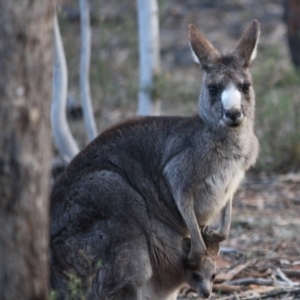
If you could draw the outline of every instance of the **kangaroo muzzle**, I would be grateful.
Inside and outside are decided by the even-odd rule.
[[[210,282],[205,282],[201,284],[198,291],[199,296],[203,299],[209,299],[211,295],[212,285]]]
[[[237,127],[242,124],[242,123],[244,120],[244,116],[241,110],[239,109],[230,109],[228,110],[224,110],[224,112],[222,120],[225,125],[232,127]]]

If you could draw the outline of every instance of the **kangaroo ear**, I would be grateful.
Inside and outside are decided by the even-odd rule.
[[[203,34],[199,32],[193,24],[188,25],[188,32],[189,40],[193,56],[196,62],[200,63],[204,71],[208,71],[212,66],[216,60],[220,57],[220,54],[217,49],[215,49],[213,45],[209,42]]]
[[[249,67],[256,56],[257,51],[257,47],[260,33],[260,23],[256,20],[253,21],[253,22],[247,29],[243,34],[240,39],[237,46],[234,51],[235,55],[236,53],[239,59],[240,59],[241,63],[244,68],[248,68]]]

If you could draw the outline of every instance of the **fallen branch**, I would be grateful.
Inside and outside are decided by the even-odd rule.
[[[243,278],[234,280],[227,282],[227,284],[234,285],[248,285],[252,284],[268,286],[272,286],[277,282],[273,282],[275,281],[271,279],[266,279],[250,277],[246,277],[248,278]]]
[[[265,292],[258,292],[258,290],[254,290],[248,291],[233,295],[220,298],[217,299],[220,300],[233,300],[237,299],[242,300],[253,300],[270,299],[270,300],[283,295],[287,295],[291,296],[300,295],[300,289],[299,287],[295,288],[296,287],[290,288],[279,289],[276,287],[274,287]]]
[[[245,287],[238,286],[234,285],[222,284],[214,284],[213,287],[213,291],[219,293],[226,293],[237,292],[244,291],[245,289]]]
[[[299,283],[296,283],[291,280],[284,274],[280,268],[277,268],[276,271],[277,274],[280,278],[281,279],[285,282],[290,286],[299,286]]]
[[[237,254],[241,253],[240,251],[234,248],[224,247],[220,247],[220,254]]]
[[[242,271],[246,268],[252,263],[254,263],[251,261],[237,266],[234,269],[224,272],[217,274],[215,282],[219,282],[218,283],[226,281],[226,282],[230,280],[236,276]]]

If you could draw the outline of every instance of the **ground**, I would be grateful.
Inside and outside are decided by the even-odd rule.
[[[223,243],[218,262],[218,272],[212,299],[300,299],[300,255],[299,244],[300,174],[295,172],[300,170],[299,139],[300,125],[299,77],[294,76],[291,68],[286,40],[282,1],[278,0],[201,0],[160,0],[161,53],[162,73],[158,87],[158,94],[162,101],[162,114],[172,114],[187,115],[195,112],[196,101],[201,79],[201,72],[193,63],[188,44],[186,31],[188,23],[193,23],[202,30],[216,47],[225,51],[232,48],[245,28],[255,19],[260,20],[262,33],[257,58],[253,64],[254,84],[257,94],[257,123],[256,130],[261,146],[261,152],[257,167],[250,171],[234,199],[232,217],[232,226],[229,238]],[[97,123],[100,132],[109,125],[135,114],[138,83],[137,35],[135,17],[135,1],[124,0],[120,5],[119,0],[103,1],[92,1],[93,39],[93,52],[91,74],[92,92]],[[74,43],[74,36],[79,33],[75,1],[67,1],[64,10],[66,18],[60,17],[70,71],[69,94],[78,101],[78,45],[78,41]],[[81,146],[86,144],[83,121],[71,121],[73,133]],[[67,26],[68,20],[73,26]]]

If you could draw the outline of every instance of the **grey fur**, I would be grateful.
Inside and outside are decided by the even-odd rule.
[[[205,72],[198,104],[198,115],[193,117],[145,117],[135,118],[119,124],[105,131],[75,157],[54,187],[51,196],[51,255],[52,287],[66,290],[66,273],[74,273],[84,280],[93,273],[91,299],[145,299],[145,292],[151,282],[155,282],[154,287],[158,289],[158,294],[178,288],[182,283],[182,270],[202,270],[206,249],[202,235],[207,236],[207,245],[224,240],[229,234],[232,198],[245,172],[255,162],[258,151],[258,142],[253,130],[254,126],[255,98],[247,63],[255,50],[259,33],[259,23],[255,20],[244,34],[233,52],[222,56],[191,24],[189,28],[190,43]],[[224,111],[221,100],[221,92],[231,84],[241,92],[241,106],[238,119],[235,111]],[[216,231],[207,230],[207,224],[221,211],[220,228]],[[191,237],[191,247],[186,256],[182,248],[182,239]],[[86,279],[83,286],[88,290],[90,283]],[[102,268],[95,270],[98,261],[102,262]],[[211,93],[211,87],[216,87],[217,93]],[[179,283],[175,285],[176,277]]]

